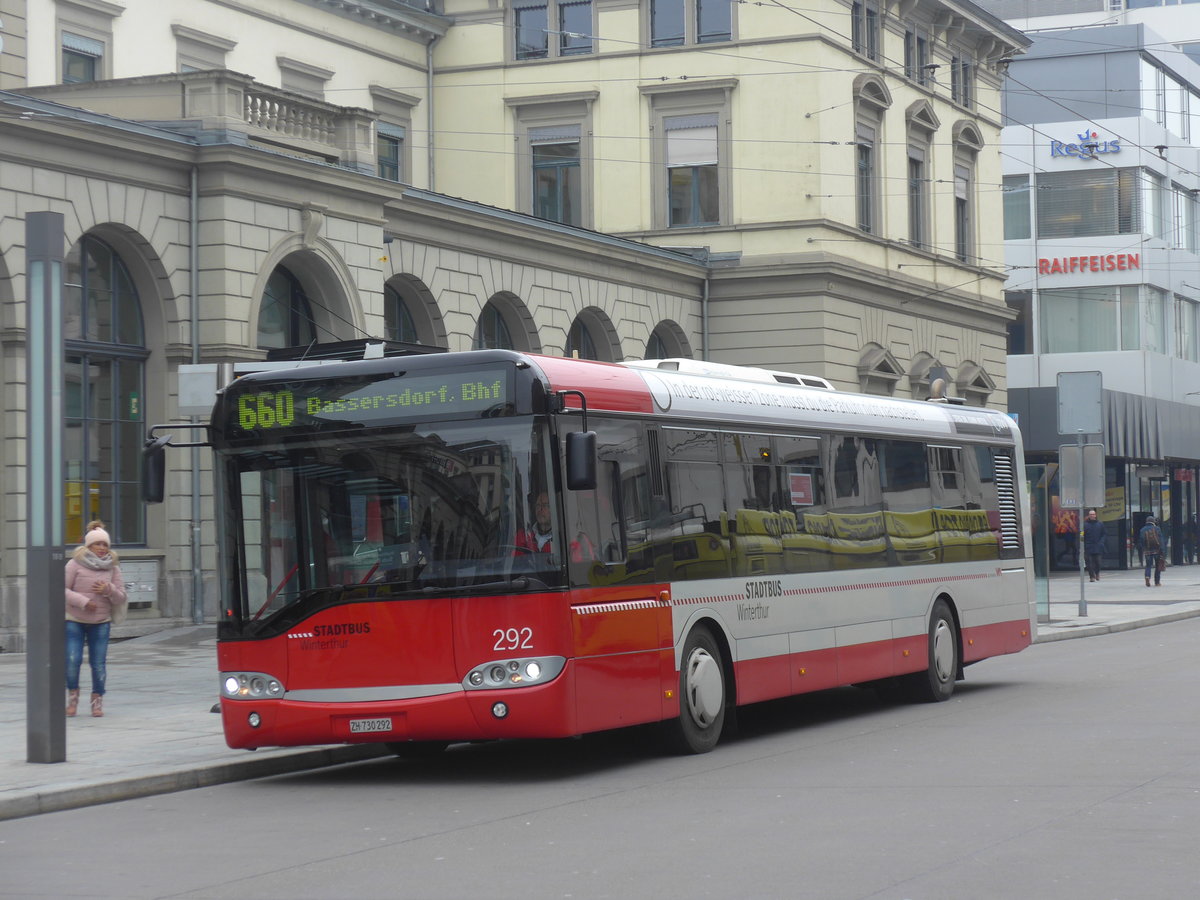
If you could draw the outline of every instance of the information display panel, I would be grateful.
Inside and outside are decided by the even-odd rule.
[[[451,373],[392,374],[321,379],[287,380],[250,379],[232,384],[225,393],[215,425],[227,438],[268,437],[293,432],[321,431],[375,427],[432,419],[465,418],[507,414],[511,408],[511,369],[502,365]]]

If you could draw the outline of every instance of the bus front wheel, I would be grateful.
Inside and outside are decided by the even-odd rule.
[[[925,671],[914,673],[905,677],[904,686],[909,699],[919,702],[937,702],[949,699],[953,693],[960,666],[960,655],[958,629],[948,603],[940,598],[934,604],[929,626],[928,667]]]
[[[707,627],[699,626],[691,631],[684,645],[679,676],[679,713],[677,719],[669,724],[668,732],[672,748],[680,753],[693,754],[705,753],[713,749],[719,740],[724,726],[726,713],[726,682],[722,654],[717,642]]]

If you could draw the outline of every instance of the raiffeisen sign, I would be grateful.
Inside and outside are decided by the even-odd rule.
[[[1038,258],[1038,275],[1050,275],[1093,272],[1140,270],[1140,253],[1111,253],[1103,254],[1049,258]]]
[[[1076,142],[1050,141],[1051,157],[1072,157],[1080,159],[1096,159],[1099,155],[1119,153],[1122,149],[1119,140],[1115,138],[1110,140],[1100,141],[1097,132],[1093,131],[1078,133]]]

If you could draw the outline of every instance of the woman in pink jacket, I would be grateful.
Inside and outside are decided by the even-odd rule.
[[[79,696],[79,679],[84,644],[86,640],[92,679],[91,710],[94,717],[103,717],[103,697],[105,693],[106,659],[111,625],[115,610],[119,615],[127,601],[126,591],[117,561],[117,555],[111,551],[109,535],[99,522],[90,524],[82,546],[77,549],[66,565],[65,575],[66,619],[66,671],[68,694],[66,716],[76,716]]]

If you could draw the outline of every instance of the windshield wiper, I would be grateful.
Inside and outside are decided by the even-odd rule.
[[[495,591],[503,589],[516,589],[521,591],[536,590],[546,590],[550,587],[544,582],[537,578],[526,575],[522,575],[515,578],[502,580],[461,585],[440,586],[436,585],[428,585],[420,589],[427,595],[442,595],[454,593],[464,593],[488,591]]]

